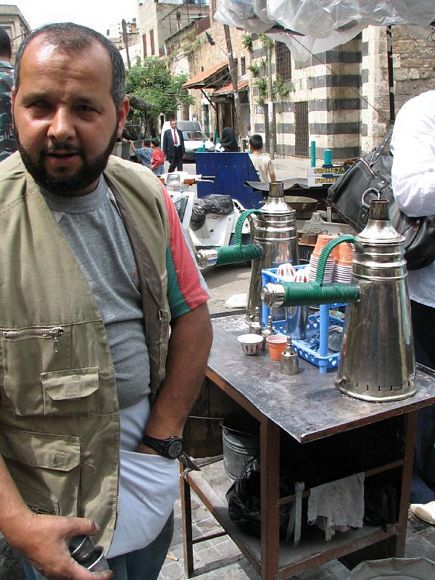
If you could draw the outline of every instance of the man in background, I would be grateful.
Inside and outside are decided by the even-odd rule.
[[[177,127],[177,122],[175,118],[170,121],[170,129],[166,130],[163,136],[163,151],[169,163],[168,174],[176,170],[182,171],[183,167],[183,158],[185,150],[184,145],[184,140],[182,132]]]
[[[408,216],[419,217],[435,214],[435,90],[431,90],[414,97],[405,103],[398,113],[393,132],[391,145],[393,154],[392,183],[394,195],[402,211]],[[428,266],[408,271],[408,283],[410,296],[416,361],[435,370],[435,261]],[[419,410],[417,426],[414,474],[411,492],[412,511],[430,523],[435,525],[435,406]]]
[[[0,27],[0,161],[6,158],[17,149],[16,142],[13,132],[12,116],[11,109],[11,91],[13,84],[13,68],[10,61],[12,56],[11,41],[7,31],[2,27]]]
[[[269,156],[263,154],[263,141],[262,136],[258,134],[254,134],[249,139],[249,143],[251,154],[251,160],[259,176],[260,182],[276,182],[276,177],[272,161]]]
[[[151,168],[154,174],[158,176],[162,175],[164,172],[164,163],[165,157],[163,152],[160,148],[160,142],[158,138],[151,139],[152,157]]]
[[[139,163],[149,168],[151,168],[153,152],[151,145],[151,139],[147,138],[142,141],[142,147],[136,149],[134,142],[130,139],[130,143],[135,153]]]

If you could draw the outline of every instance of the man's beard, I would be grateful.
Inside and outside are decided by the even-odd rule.
[[[35,163],[30,156],[22,146],[19,137],[19,132],[15,130],[18,149],[24,164],[27,170],[32,176],[38,185],[50,192],[63,195],[78,195],[84,190],[97,180],[104,170],[117,138],[117,129],[112,135],[108,145],[101,155],[97,156],[92,162],[88,162],[84,156],[82,151],[72,147],[67,143],[59,143],[49,151],[61,150],[64,152],[73,150],[82,158],[83,165],[75,174],[56,177],[49,175],[44,165],[44,159],[48,151],[47,150],[41,151],[38,161]]]

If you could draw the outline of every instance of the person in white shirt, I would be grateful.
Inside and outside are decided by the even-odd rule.
[[[249,142],[250,150],[252,154],[251,159],[252,163],[257,171],[261,182],[272,182],[276,181],[276,177],[272,161],[268,156],[263,154],[263,141],[262,136],[258,134],[255,134],[250,137]]]
[[[404,104],[397,115],[391,145],[393,154],[392,181],[394,195],[403,212],[409,216],[420,217],[435,214],[435,90],[430,90],[411,99]],[[408,281],[411,304],[416,361],[435,369],[435,261],[428,266],[408,272]],[[411,503],[430,504],[428,507],[434,514],[425,520],[435,524],[435,405],[419,412],[417,430],[414,477],[411,494]]]

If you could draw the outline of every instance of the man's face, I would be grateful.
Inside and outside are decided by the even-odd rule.
[[[33,39],[26,49],[21,61],[19,90],[13,92],[13,111],[18,145],[24,164],[39,185],[53,192],[68,195],[82,195],[93,191],[106,164],[116,138],[121,135],[129,109],[128,100],[124,99],[117,111],[111,95],[112,71],[110,58],[103,46],[96,42],[81,52],[65,52],[45,42],[46,38],[42,35]]]
[[[175,120],[171,120],[170,123],[171,129],[176,129],[177,125],[177,121]]]

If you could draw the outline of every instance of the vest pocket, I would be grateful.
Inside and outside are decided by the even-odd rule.
[[[78,493],[80,478],[80,438],[74,436],[39,433],[19,430],[0,424],[0,452],[6,463],[12,478],[15,482],[24,500],[31,509],[38,513],[48,513],[56,515],[77,515]]]
[[[44,411],[45,415],[57,414],[64,415],[84,415],[95,414],[97,406],[97,402],[96,395],[98,391],[99,383],[99,372],[97,367],[92,367],[85,369],[76,369],[65,371],[57,371],[41,373],[41,379],[43,391]]]
[[[87,360],[87,352],[82,353],[81,360],[74,360],[75,365],[88,362],[87,368],[72,369],[73,350],[75,353],[78,347],[72,345],[72,326],[65,326],[41,326],[13,329],[0,329],[0,406],[3,411],[22,416],[43,415],[90,415],[96,413],[99,381],[99,368]],[[87,344],[83,339],[82,343]]]

